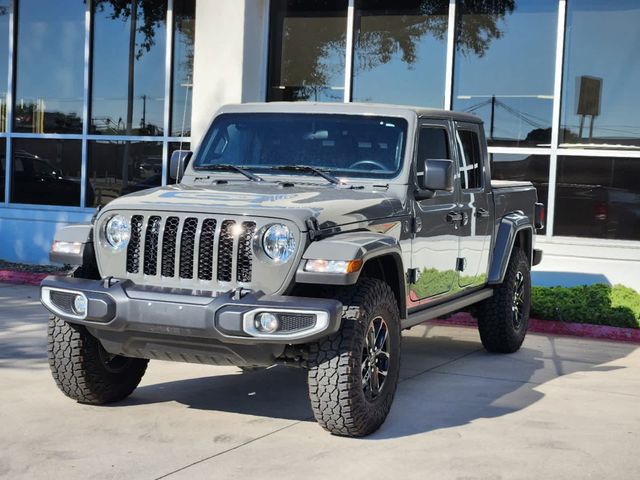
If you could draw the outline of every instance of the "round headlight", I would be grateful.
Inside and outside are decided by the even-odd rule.
[[[284,263],[294,254],[296,246],[296,242],[295,238],[288,227],[286,225],[276,224],[269,227],[265,232],[262,240],[263,248],[267,256],[275,262]]]
[[[107,241],[115,251],[119,251],[125,248],[130,240],[131,232],[129,221],[123,215],[116,215],[109,219],[105,228],[105,236]]]

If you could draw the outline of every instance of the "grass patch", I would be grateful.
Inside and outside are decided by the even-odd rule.
[[[603,284],[596,284],[587,286],[565,287],[532,287],[532,303],[531,316],[542,319],[630,328],[640,328],[640,293],[631,288],[620,285],[611,286]]]

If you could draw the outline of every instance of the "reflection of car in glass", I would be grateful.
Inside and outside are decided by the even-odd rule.
[[[308,388],[315,417],[324,428],[338,435],[361,436],[375,431],[387,417],[398,381],[402,329],[476,304],[481,341],[489,351],[509,353],[519,349],[526,334],[530,303],[530,267],[540,261],[542,252],[534,249],[535,229],[541,226],[542,209],[529,182],[491,182],[482,124],[477,117],[445,111],[387,106],[360,105],[274,104],[227,106],[212,124],[192,162],[188,163],[190,152],[174,152],[170,175],[180,183],[131,194],[108,203],[90,224],[63,228],[56,234],[51,260],[78,266],[72,278],[48,277],[42,284],[42,302],[55,316],[49,325],[50,361],[58,386],[68,396],[82,402],[98,404],[124,399],[137,387],[150,358],[253,368],[280,363],[308,369]]]
[[[162,173],[162,156],[148,156],[143,159],[138,161],[137,160],[135,167],[137,172],[137,176],[143,179],[151,177],[156,177]]]
[[[637,237],[637,230],[640,225],[640,192],[608,185],[604,175],[596,173],[602,168],[599,162],[584,164],[581,170],[585,172],[580,175],[573,173],[577,180],[572,182],[561,179],[556,183],[555,196],[556,202],[554,235],[569,236],[620,239],[632,239]],[[531,181],[536,188],[540,199],[546,199],[549,185],[547,181],[549,165],[539,154],[517,158],[516,162],[510,159],[492,162],[492,175],[496,178],[515,180]],[[597,179],[600,183],[589,183],[590,178]]]
[[[80,202],[80,180],[66,177],[61,169],[53,166],[50,161],[21,149],[13,154],[12,192],[11,197],[13,203],[33,203],[36,198],[38,204],[63,205],[78,206]],[[87,204],[92,205],[94,196],[93,190],[89,184],[86,192]],[[4,184],[0,187],[4,192]]]

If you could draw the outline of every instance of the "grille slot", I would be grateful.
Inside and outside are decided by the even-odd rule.
[[[227,220],[222,223],[219,241],[218,256],[217,277],[219,281],[229,282],[232,280],[233,260],[233,250],[234,242],[233,229],[236,223],[235,221]]]
[[[180,221],[178,217],[168,217],[165,223],[162,245],[161,270],[161,275],[165,277],[173,277],[175,274],[175,265],[176,245],[178,229]]]
[[[239,222],[230,219],[208,218],[204,215],[185,217],[158,214],[147,217],[138,214],[131,217],[131,236],[126,255],[126,272],[132,276],[155,276],[156,280],[146,279],[138,279],[144,282],[160,282],[171,279],[175,282],[182,280],[192,280],[195,286],[202,286],[203,282],[223,282],[248,284],[252,279],[253,257],[253,238],[257,230],[257,222],[249,221]]]
[[[134,215],[131,220],[131,237],[127,249],[127,259],[126,266],[127,272],[136,274],[139,273],[140,257],[140,245],[143,223],[143,217],[140,215]]]
[[[196,234],[198,222],[196,218],[191,217],[186,219],[185,220],[182,229],[180,252],[180,278],[193,279],[194,253]]]
[[[312,328],[316,322],[316,315],[312,314],[278,314],[279,325],[278,332],[293,332]]]
[[[212,280],[213,276],[214,241],[215,237],[216,221],[215,219],[205,219],[203,223],[200,237],[199,250],[198,273],[198,278],[202,280]]]
[[[237,262],[237,282],[250,282],[252,273],[252,242],[256,227],[255,222],[244,222],[242,225],[242,231],[239,237],[238,243]]]
[[[148,221],[145,235],[144,256],[144,266],[143,270],[145,275],[157,275],[157,254],[161,221],[160,216],[151,216]]]
[[[62,311],[71,314],[75,314],[73,307],[74,301],[76,294],[64,292],[53,290],[49,293],[52,304]]]

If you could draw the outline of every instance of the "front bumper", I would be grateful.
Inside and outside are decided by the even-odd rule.
[[[163,345],[173,352],[202,350],[202,346],[226,344],[236,352],[240,346],[279,346],[309,343],[334,333],[340,328],[342,304],[332,299],[264,295],[260,292],[251,292],[241,295],[237,292],[214,293],[139,286],[128,280],[89,280],[76,278],[48,276],[41,284],[41,301],[49,311],[70,323],[85,325],[111,353],[150,357],[149,351],[155,346],[157,350]],[[315,323],[300,328],[268,334],[259,332],[252,328],[254,316],[262,311],[287,315],[315,316]],[[80,315],[52,301],[52,292],[82,295],[86,298],[86,314]],[[265,348],[275,355],[283,349]]]

